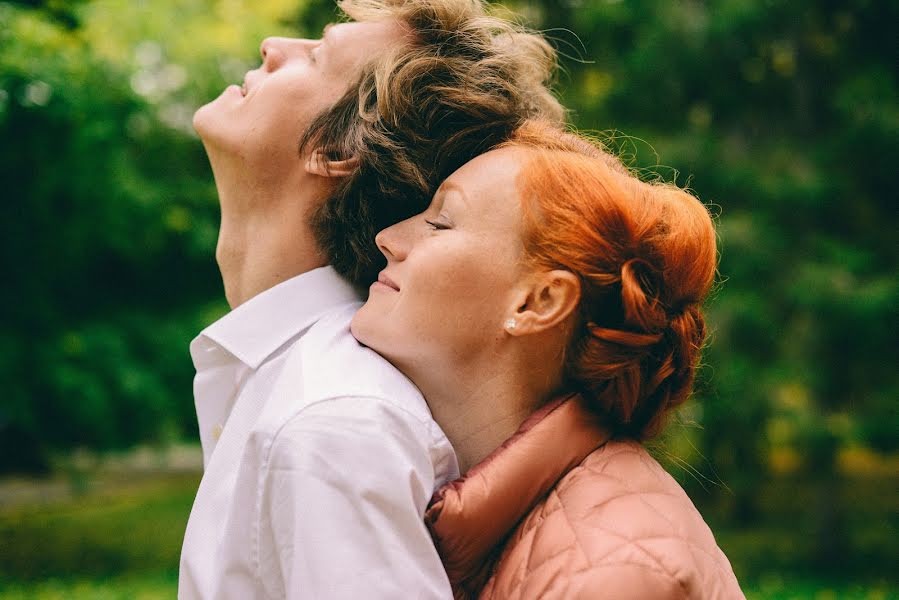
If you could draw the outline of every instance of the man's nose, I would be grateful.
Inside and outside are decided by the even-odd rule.
[[[313,46],[318,43],[317,41],[297,38],[270,37],[263,40],[260,46],[260,51],[263,61],[263,65],[266,70],[270,72],[275,70],[281,66],[293,55],[299,53],[308,53]]]

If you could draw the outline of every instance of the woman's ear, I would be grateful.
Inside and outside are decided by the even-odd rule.
[[[357,157],[351,157],[347,159],[335,160],[328,157],[327,153],[320,148],[315,148],[309,157],[304,167],[308,173],[324,177],[346,177],[352,174],[359,166],[359,161]]]
[[[581,288],[579,278],[573,273],[566,270],[553,270],[536,274],[529,286],[522,290],[518,306],[505,322],[505,329],[511,335],[523,335],[543,332],[559,325],[574,313],[580,300]]]

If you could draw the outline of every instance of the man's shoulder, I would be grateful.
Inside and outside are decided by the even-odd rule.
[[[324,405],[342,398],[364,398],[394,410],[400,411],[423,423],[430,424],[432,420],[429,409],[420,392],[407,378],[385,359],[372,350],[360,344],[350,333],[350,322],[360,304],[352,303],[337,308],[323,316],[304,333],[287,352],[282,372],[269,400],[268,426],[277,427],[314,405]]]
[[[350,323],[359,305],[344,307],[329,314],[316,323],[298,344],[307,382],[306,390],[310,398],[323,399],[336,396],[363,396],[376,398],[389,402],[400,401],[404,403],[411,402],[425,411],[425,415],[430,419],[430,414],[420,392],[410,380],[388,361],[376,352],[358,342],[350,332]]]

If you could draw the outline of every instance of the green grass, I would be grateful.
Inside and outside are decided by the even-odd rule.
[[[39,582],[0,583],[0,600],[159,600],[175,598],[177,590],[177,572],[168,572],[99,579],[64,579],[56,578]],[[813,579],[797,579],[769,577],[756,582],[744,583],[743,588],[748,600],[898,600],[899,594],[885,582],[864,585],[853,583],[831,584]]]
[[[0,509],[0,600],[118,600],[149,600],[175,598],[177,589],[177,567],[183,533],[199,478],[198,474],[131,475],[87,479],[74,487],[81,492],[63,496],[51,502]],[[896,576],[875,568],[867,575],[849,576],[844,569],[829,574],[815,574],[796,567],[796,553],[801,550],[795,526],[769,526],[740,530],[716,527],[716,537],[735,567],[748,600],[899,600]],[[865,528],[853,527],[857,532],[877,527],[877,523],[867,523]],[[887,564],[889,553],[879,556],[879,564]],[[892,540],[888,527],[880,526]]]
[[[91,579],[177,570],[181,541],[198,481],[197,474],[110,478],[90,485],[84,494],[71,498],[64,498],[48,504],[23,506],[0,512],[0,581],[39,581],[54,578]]]
[[[176,597],[177,589],[177,572],[165,572],[100,579],[74,579],[52,578],[45,581],[31,582],[0,583],[0,600],[170,600]]]
[[[743,590],[748,600],[896,600],[899,596],[895,588],[890,586],[887,582],[876,582],[868,584],[850,583],[831,584],[823,580],[798,578],[794,579],[775,576],[767,576],[759,581],[743,584]]]

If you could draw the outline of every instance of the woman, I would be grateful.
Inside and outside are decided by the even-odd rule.
[[[456,450],[464,476],[436,493],[426,517],[458,598],[743,598],[728,561],[686,494],[638,443],[659,432],[667,414],[689,396],[705,332],[700,307],[712,284],[716,267],[715,233],[709,214],[698,200],[674,186],[638,181],[615,159],[583,139],[538,123],[527,123],[512,143],[470,161],[445,181],[426,212],[382,231],[376,241],[389,262],[351,326],[355,337],[388,358],[419,387]]]

